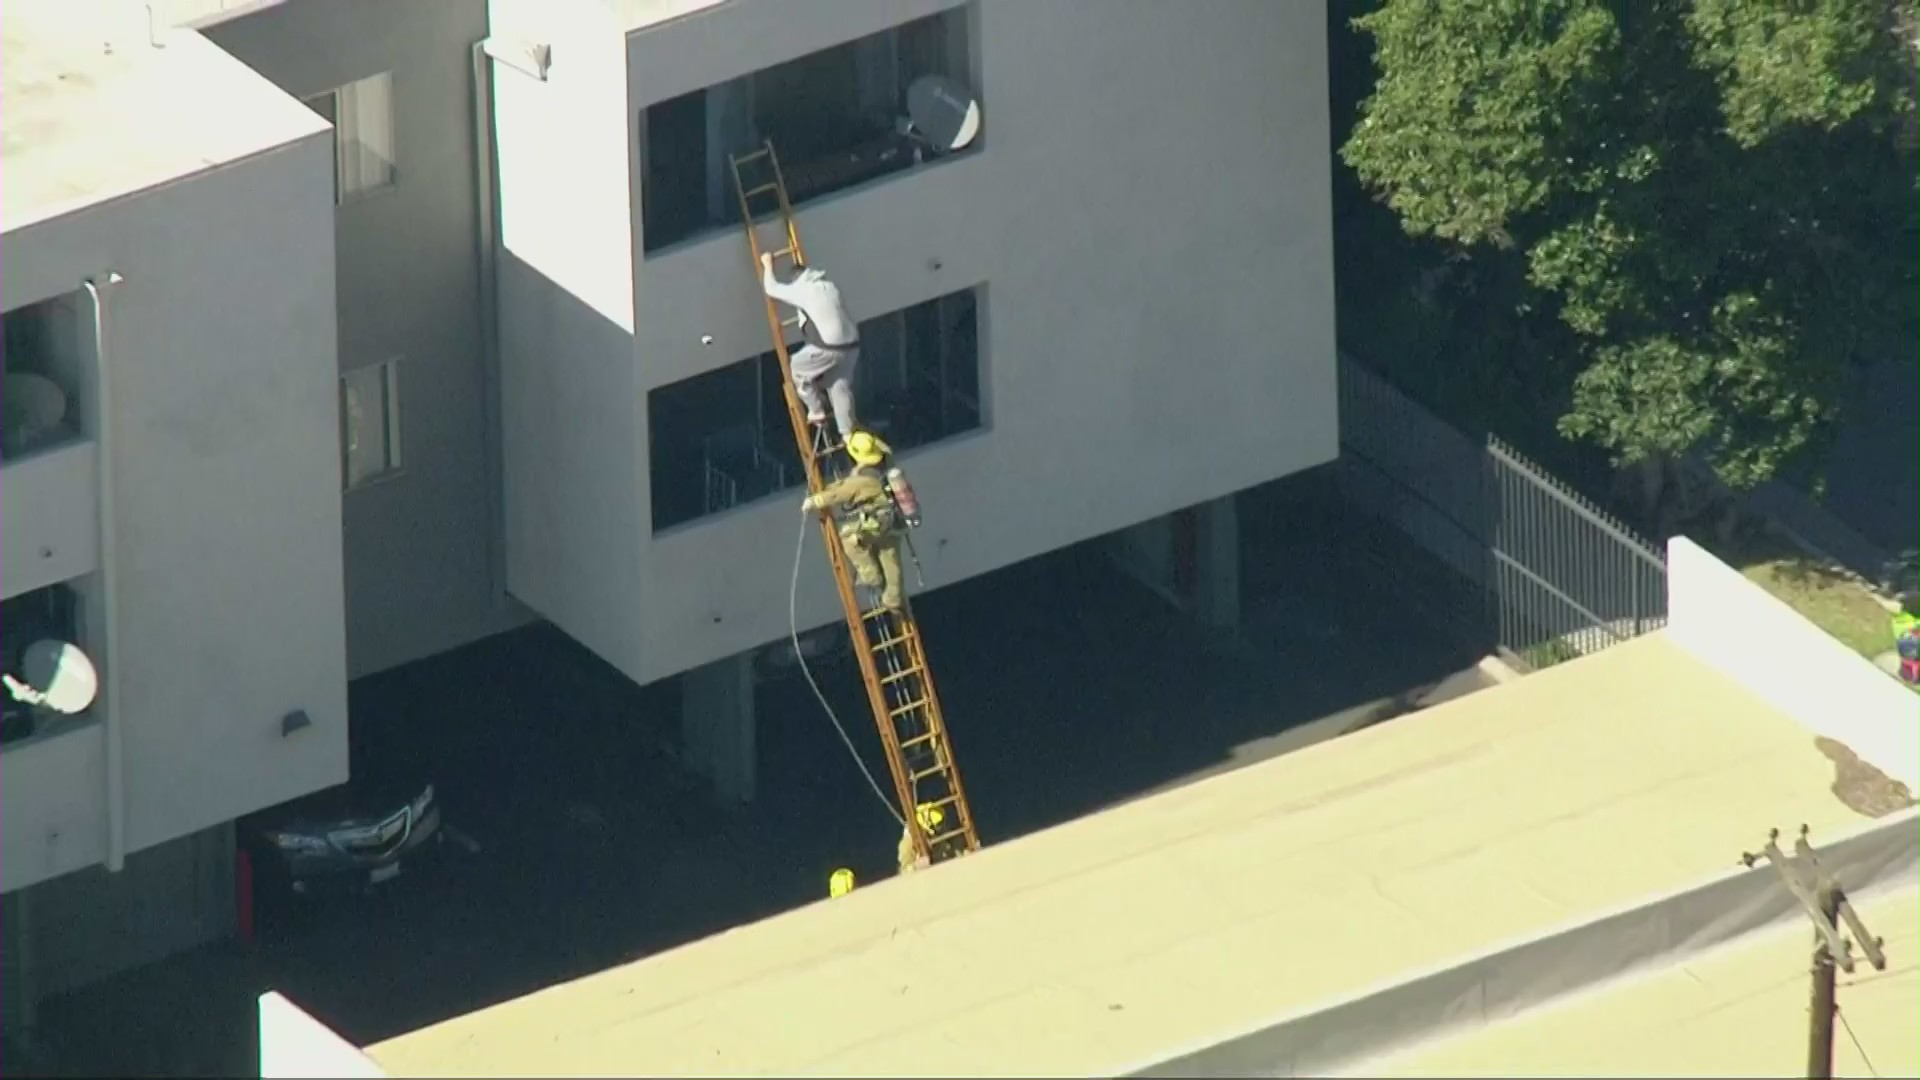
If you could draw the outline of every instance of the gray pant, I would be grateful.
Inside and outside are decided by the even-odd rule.
[[[859,356],[859,349],[833,350],[809,344],[789,356],[796,389],[807,410],[810,421],[824,421],[829,400],[835,422],[843,441],[857,428],[854,398],[853,379]]]

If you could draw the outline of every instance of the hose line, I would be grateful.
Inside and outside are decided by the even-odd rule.
[[[874,793],[888,813],[903,829],[907,827],[905,820],[876,779],[811,672],[801,647],[797,625],[797,593],[807,529],[811,523],[806,515],[802,515],[800,531],[797,541],[790,582],[789,601],[789,619],[790,641],[799,666],[815,696],[833,725],[838,735]]]

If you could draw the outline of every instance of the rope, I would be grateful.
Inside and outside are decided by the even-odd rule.
[[[797,593],[807,528],[810,523],[806,515],[802,515],[800,532],[797,541],[790,582],[789,603],[789,618],[790,640],[799,666],[815,696],[833,725],[839,737],[889,816],[904,829],[908,824],[886,794],[859,752],[844,726],[813,676],[801,648],[797,626]]]

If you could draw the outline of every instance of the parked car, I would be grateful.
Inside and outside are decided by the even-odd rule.
[[[307,894],[324,890],[365,891],[399,877],[404,866],[442,844],[441,810],[433,784],[424,769],[403,767],[387,761],[376,768],[361,770],[349,782],[268,809],[243,819],[239,827],[240,842],[249,854],[254,869],[256,894],[281,892]]]

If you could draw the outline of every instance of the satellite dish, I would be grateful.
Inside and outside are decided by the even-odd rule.
[[[0,425],[4,426],[5,449],[9,452],[18,452],[33,447],[50,431],[57,428],[66,417],[67,396],[58,384],[45,376],[29,373],[7,373],[0,383]]]
[[[943,153],[964,149],[978,137],[981,121],[980,107],[973,94],[955,80],[939,75],[926,75],[914,81],[907,90],[908,120],[916,134]]]
[[[57,640],[43,639],[32,642],[25,650],[22,661],[24,681],[9,675],[5,677],[6,688],[18,700],[69,715],[81,713],[91,706],[97,695],[98,684],[97,673],[91,661],[77,645]]]

